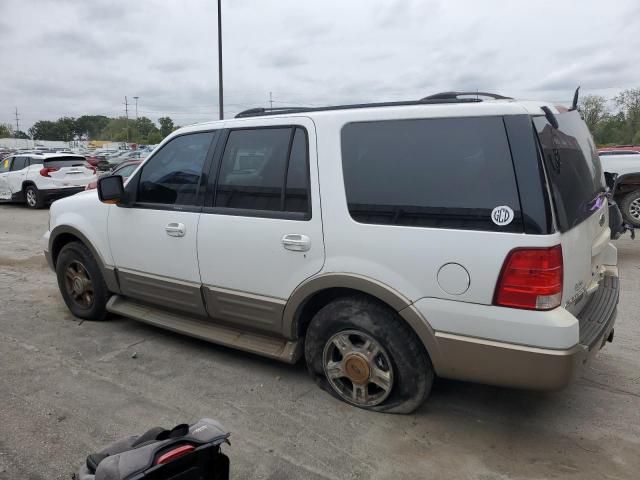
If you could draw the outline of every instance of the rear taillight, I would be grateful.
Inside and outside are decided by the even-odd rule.
[[[156,460],[155,464],[159,465],[168,463],[189,453],[196,449],[191,445],[182,445],[167,452],[162,455]]]
[[[520,248],[512,250],[505,260],[496,288],[493,304],[507,307],[524,309],[547,310],[555,308],[561,304],[563,276],[563,268],[562,247],[558,245],[550,248]]]
[[[59,169],[60,168],[49,167],[45,167],[40,170],[40,175],[44,177],[50,177],[49,173],[52,172],[58,171]]]

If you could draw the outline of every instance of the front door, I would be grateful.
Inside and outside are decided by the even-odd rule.
[[[203,210],[198,231],[198,255],[208,314],[215,320],[234,326],[272,333],[281,334],[283,309],[293,290],[303,281],[321,270],[324,260],[324,248],[317,173],[315,128],[311,120],[296,117],[294,124],[288,119],[269,119],[269,126],[260,126],[265,120],[255,119],[249,128],[244,121],[241,128],[227,130],[224,151],[219,154],[210,177],[207,204]]]
[[[29,157],[23,156],[13,157],[13,161],[11,165],[9,173],[5,177],[12,195],[15,199],[15,196],[21,193],[23,183],[26,179],[29,165]]]
[[[218,134],[214,131],[181,135],[173,138],[148,160],[126,186],[127,193],[135,198],[131,207],[111,206],[108,221],[110,246],[118,274],[123,295],[150,303],[194,314],[205,315],[200,289],[201,283],[196,250],[197,233],[202,201],[200,187],[203,168],[211,152]]]
[[[9,185],[8,178],[11,166],[12,161],[12,157],[8,157],[0,160],[0,200],[11,200],[11,191]]]

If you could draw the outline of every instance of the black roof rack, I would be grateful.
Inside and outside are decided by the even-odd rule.
[[[508,97],[493,93],[476,91],[452,91],[448,92],[443,92],[431,95],[423,98],[422,100],[447,99],[459,99],[463,96],[488,97],[493,99],[508,100],[513,99],[512,97]]]
[[[296,113],[314,112],[338,110],[395,106],[423,105],[428,104],[465,103],[472,103],[483,102],[478,98],[458,98],[452,94],[462,95],[467,93],[461,92],[445,92],[447,93],[438,94],[418,100],[389,102],[354,104],[340,105],[321,107],[286,107],[264,108],[254,108],[243,111],[237,114],[235,118]],[[497,99],[507,99],[510,97],[504,97],[493,94],[481,94],[481,96],[492,96]],[[476,91],[471,94],[476,95]]]

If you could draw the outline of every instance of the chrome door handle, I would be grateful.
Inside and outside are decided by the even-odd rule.
[[[185,236],[186,232],[186,228],[184,224],[180,223],[173,222],[166,225],[165,228],[166,233],[170,236],[177,237],[181,237]]]
[[[292,251],[296,251],[305,252],[311,249],[311,240],[308,236],[299,234],[287,234],[282,237],[282,244],[284,248]]]

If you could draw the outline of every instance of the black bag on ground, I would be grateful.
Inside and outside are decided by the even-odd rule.
[[[114,442],[99,452],[91,454],[87,457],[86,464],[81,467],[76,477],[77,480],[229,480],[229,458],[221,452],[221,444],[227,442],[229,434],[218,422],[205,418],[191,425],[182,424],[168,430],[158,427],[153,428],[139,436],[133,436]]]

